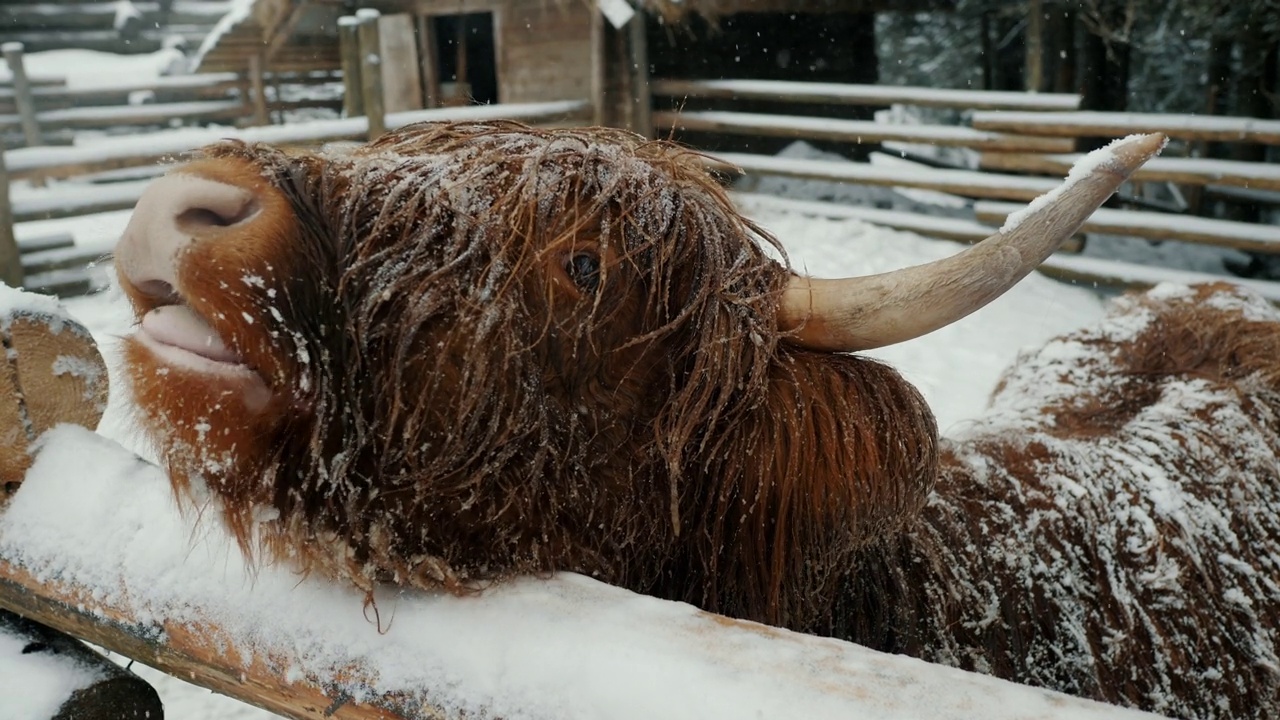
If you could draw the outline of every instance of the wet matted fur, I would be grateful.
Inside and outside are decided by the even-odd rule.
[[[731,615],[841,637],[1071,692],[1193,718],[1275,710],[1272,576],[1277,534],[1274,498],[1276,318],[1269,308],[1222,288],[1128,301],[1102,327],[1057,341],[1011,370],[989,416],[964,440],[939,444],[933,418],[917,391],[891,369],[869,359],[796,350],[778,331],[774,314],[789,271],[769,236],[740,216],[693,152],[611,130],[536,130],[508,123],[410,126],[358,150],[301,154],[234,142],[210,147],[187,171],[252,189],[272,212],[253,231],[194,246],[181,257],[181,295],[266,379],[274,394],[266,410],[250,414],[181,373],[157,374],[156,360],[132,343],[128,350],[134,392],[181,495],[218,507],[247,551],[368,587],[379,580],[463,592],[517,573],[570,570]],[[140,314],[162,302],[125,285]],[[1191,521],[1171,509],[1193,501],[1206,508]]]

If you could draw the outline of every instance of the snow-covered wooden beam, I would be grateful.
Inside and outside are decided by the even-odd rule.
[[[689,606],[643,597],[573,574],[515,581],[470,597],[452,597],[384,587],[368,606],[364,594],[279,567],[249,567],[217,523],[215,513],[178,512],[163,472],[110,441],[82,428],[63,425],[47,434],[35,463],[0,518],[0,605],[201,685],[293,718],[615,718],[736,718],[751,717],[1101,720],[1149,716],[821,638],[811,637],[704,613]]]

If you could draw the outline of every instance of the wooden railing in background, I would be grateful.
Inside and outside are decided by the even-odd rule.
[[[865,106],[905,105],[956,111],[963,124],[922,123],[901,124],[727,110],[659,111],[653,114],[656,135],[690,132],[763,137],[781,137],[851,144],[897,143],[893,148],[925,145],[973,150],[974,167],[952,168],[907,163],[881,164],[792,159],[746,153],[717,153],[724,166],[751,176],[775,176],[887,187],[926,189],[955,195],[967,202],[971,218],[941,218],[913,212],[859,207],[854,213],[810,201],[780,201],[802,212],[839,217],[862,217],[876,223],[938,237],[974,241],[994,232],[1011,212],[1053,186],[1083,156],[1074,150],[1085,139],[1116,137],[1143,132],[1163,132],[1176,140],[1173,146],[1133,175],[1133,183],[1085,224],[1083,232],[1212,245],[1254,253],[1280,253],[1280,227],[1273,222],[1249,222],[1191,215],[1189,207],[1177,212],[1143,196],[1142,183],[1167,183],[1188,194],[1207,191],[1233,202],[1260,204],[1274,214],[1280,206],[1280,165],[1189,156],[1211,142],[1280,145],[1280,122],[1253,118],[1078,111],[1079,97],[1063,95],[747,80],[655,80],[652,87],[659,102],[679,106],[687,99],[727,101],[770,101],[775,103]],[[1090,270],[1065,274],[1101,282],[1125,284],[1158,280],[1162,275],[1151,269],[1091,259],[1087,262],[1065,261]],[[743,200],[748,206],[779,205],[754,195]]]
[[[9,172],[0,174],[0,196],[8,203],[9,217],[4,217],[5,203],[0,208],[0,263],[3,259],[4,233],[16,223],[59,217],[71,217],[131,208],[149,181],[186,152],[225,139],[296,146],[314,146],[335,141],[359,141],[368,137],[369,125],[367,117],[348,118],[246,128],[187,128],[134,135],[83,146],[19,148],[3,154]],[[59,234],[18,241],[13,245],[21,254],[20,270],[26,275],[23,288],[64,295],[85,292],[90,286],[84,267],[104,254],[109,248],[76,246],[69,236]],[[392,129],[416,122],[456,120],[516,119],[531,124],[581,122],[590,112],[589,102],[581,101],[459,107],[390,114],[384,117],[384,126]],[[33,178],[82,181],[65,185],[50,183],[49,188],[27,192],[12,200],[9,181]],[[87,180],[140,172],[138,177],[86,189]]]
[[[23,53],[20,43],[6,43],[3,54],[13,73],[13,82],[0,83],[0,138],[7,147],[56,145],[69,143],[75,131],[96,130],[115,133],[218,123],[242,126],[266,124],[285,111],[324,108],[336,112],[341,111],[341,77],[332,73],[269,73],[249,63],[244,72],[163,77],[143,82],[132,82],[123,77],[118,84],[88,88],[73,88],[47,78],[40,84],[29,82],[23,69]],[[286,100],[281,95],[298,93],[328,96]]]

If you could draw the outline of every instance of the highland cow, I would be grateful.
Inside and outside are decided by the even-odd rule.
[[[696,153],[609,130],[541,130],[491,123],[407,127],[363,148],[301,153],[233,142],[215,145],[147,190],[117,251],[117,270],[141,324],[125,347],[132,392],[181,498],[216,506],[245,552],[370,588],[381,581],[465,593],[516,574],[567,570],[726,614],[845,639],[1086,696],[1187,717],[1271,717],[1277,710],[1277,564],[1280,536],[1276,452],[1280,445],[1280,321],[1268,306],[1221,287],[1127,299],[1101,328],[1075,333],[1020,361],[1006,376],[991,413],[960,441],[941,441],[921,395],[891,368],[849,352],[900,341],[940,328],[1000,294],[1040,262],[1161,143],[1148,136],[1121,145],[1020,224],[947,261],[876,277],[824,282],[796,276],[769,235],[738,214]]]

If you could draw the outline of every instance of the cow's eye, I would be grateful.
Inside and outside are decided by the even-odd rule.
[[[565,271],[572,282],[582,291],[594,293],[598,288],[600,280],[600,264],[599,259],[594,253],[578,252],[569,257],[566,262]]]

